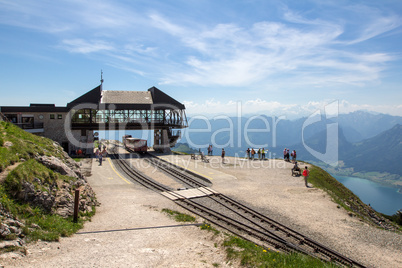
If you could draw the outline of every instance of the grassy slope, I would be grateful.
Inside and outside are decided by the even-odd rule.
[[[57,241],[60,236],[67,236],[74,233],[83,226],[83,219],[81,216],[78,223],[73,223],[71,218],[65,219],[57,215],[50,214],[45,212],[39,208],[30,206],[29,204],[23,203],[16,198],[21,189],[22,182],[26,181],[34,184],[35,188],[42,191],[50,191],[48,185],[58,185],[64,181],[71,181],[76,179],[71,177],[65,176],[51,170],[34,160],[34,155],[41,155],[54,156],[63,160],[65,158],[61,147],[55,146],[53,141],[49,139],[33,135],[22,130],[12,124],[0,121],[0,172],[4,170],[9,166],[20,161],[22,163],[8,174],[6,178],[0,183],[0,201],[2,206],[11,214],[19,220],[24,222],[26,226],[23,231],[27,241],[34,241],[39,239],[50,241]],[[35,229],[29,228],[33,223],[41,227]],[[15,235],[10,235],[7,239],[16,239]],[[91,215],[80,214],[84,216],[90,217]],[[34,178],[41,180],[36,182]]]
[[[316,187],[322,189],[328,193],[333,199],[337,203],[344,208],[349,211],[351,216],[355,215],[359,217],[369,223],[373,223],[377,225],[373,218],[375,218],[382,221],[384,225],[390,226],[392,230],[393,229],[398,229],[397,226],[386,221],[382,214],[377,212],[367,205],[362,202],[355,194],[334,178],[328,173],[324,170],[316,166],[313,166],[310,172],[309,181]]]
[[[61,159],[64,159],[63,150],[59,147],[53,146],[53,141],[49,139],[37,136],[24,131],[13,125],[13,124],[0,121],[0,172],[2,172],[6,167],[22,160],[23,159],[27,160],[34,157],[35,154],[51,156],[52,155]],[[6,142],[11,142],[12,146],[7,147],[5,146]]]

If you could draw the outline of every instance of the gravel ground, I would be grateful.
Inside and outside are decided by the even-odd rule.
[[[149,227],[164,226],[171,226],[179,224],[159,211],[164,208],[182,211],[173,202],[156,193],[120,178],[111,168],[107,160],[101,168],[94,162],[92,168],[92,176],[88,179],[102,205],[97,209],[97,213],[91,222],[86,223],[82,232],[95,232],[86,234],[77,234],[69,238],[62,238],[60,242],[54,243],[38,242],[27,247],[27,257],[7,258],[0,261],[5,267],[96,267],[100,266],[129,267],[212,267],[218,264],[222,267],[238,267],[238,263],[226,263],[224,250],[214,245],[222,239],[193,226],[152,229]],[[220,157],[210,157],[211,162],[207,164],[197,160],[190,160],[188,156],[170,156],[162,158],[206,175],[211,180],[213,189],[247,204],[275,219],[333,249],[370,267],[402,267],[402,236],[370,226],[349,215],[345,210],[339,209],[326,193],[312,187],[306,188],[302,177],[292,177],[290,171],[291,165],[280,160],[258,161],[244,161],[240,159],[227,158],[227,164],[221,164]],[[153,178],[174,188],[179,188],[180,184],[136,158],[132,163]],[[99,233],[93,231],[127,229],[129,228],[145,228],[136,230]]]
[[[198,161],[190,160],[188,156],[175,157],[171,156],[164,156],[163,158],[179,165],[207,174],[211,177],[213,184],[212,188],[224,194],[249,205],[280,222],[345,255],[370,267],[402,267],[402,235],[382,230],[364,223],[355,217],[351,217],[345,210],[337,206],[326,193],[319,189],[311,187],[305,188],[303,177],[291,177],[291,170],[292,164],[280,160],[258,161],[253,161],[231,158],[226,159],[226,164],[221,164],[221,157],[209,157],[211,163],[205,163]]]

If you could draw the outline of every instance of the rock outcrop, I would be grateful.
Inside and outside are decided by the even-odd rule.
[[[48,168],[61,174],[76,178],[83,179],[85,180],[85,178],[81,172],[78,164],[68,156],[66,157],[66,161],[64,162],[58,158],[57,158],[53,156],[44,156],[36,155],[35,158],[38,162],[42,164]]]
[[[17,199],[27,203],[34,207],[39,207],[47,213],[57,214],[65,218],[73,215],[74,203],[74,193],[76,189],[80,190],[80,201],[79,210],[83,212],[92,212],[92,207],[98,205],[94,192],[84,179],[78,179],[77,181],[67,182],[60,182],[58,186],[56,183],[50,185],[37,178],[35,178],[33,183],[25,181],[22,184],[22,190],[14,197]]]
[[[94,207],[99,205],[94,192],[88,183],[80,168],[80,165],[72,159],[66,153],[62,159],[57,158],[53,156],[42,156],[38,155],[34,156],[35,160],[55,172],[71,177],[71,180],[59,179],[52,182],[39,178],[35,178],[29,181],[22,179],[21,184],[21,190],[12,194],[13,198],[29,204],[33,207],[40,207],[45,213],[56,214],[65,218],[73,216],[74,212],[74,198],[75,190],[79,190],[80,197],[79,202],[79,211],[86,213],[91,213]],[[33,224],[29,226],[25,226],[25,222],[17,219],[6,210],[0,201],[0,250],[7,252],[9,248],[17,248],[23,246],[25,237],[24,230],[30,230],[40,228],[38,225]],[[91,166],[90,160],[86,165]]]
[[[25,224],[19,221],[5,210],[2,204],[0,202],[0,240],[5,240],[0,242],[0,249],[14,248],[23,246],[25,243],[23,239],[25,236],[23,232],[23,228],[25,227]]]

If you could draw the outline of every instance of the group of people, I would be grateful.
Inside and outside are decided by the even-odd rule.
[[[290,162],[290,157],[292,157],[292,163],[295,163],[296,161],[296,156],[297,158],[296,152],[294,149],[290,154],[289,152],[290,150],[286,148],[285,148],[283,152],[284,158],[284,160]]]
[[[248,160],[249,159],[255,159],[255,155],[257,154],[258,156],[258,160],[265,160],[266,158],[266,154],[268,150],[268,149],[266,150],[265,148],[259,149],[257,151],[253,148],[248,148],[246,151]]]
[[[95,155],[98,162],[99,160],[99,164],[100,166],[102,165],[103,157],[106,157],[107,153],[105,144],[102,151],[102,147],[100,143],[97,149],[96,148]]]

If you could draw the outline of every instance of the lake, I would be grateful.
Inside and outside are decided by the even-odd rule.
[[[365,179],[354,177],[339,176],[331,175],[335,178],[360,198],[364,203],[369,204],[377,211],[387,215],[391,215],[395,214],[398,210],[402,209],[402,193],[399,193],[397,188],[385,186],[375,182]]]

